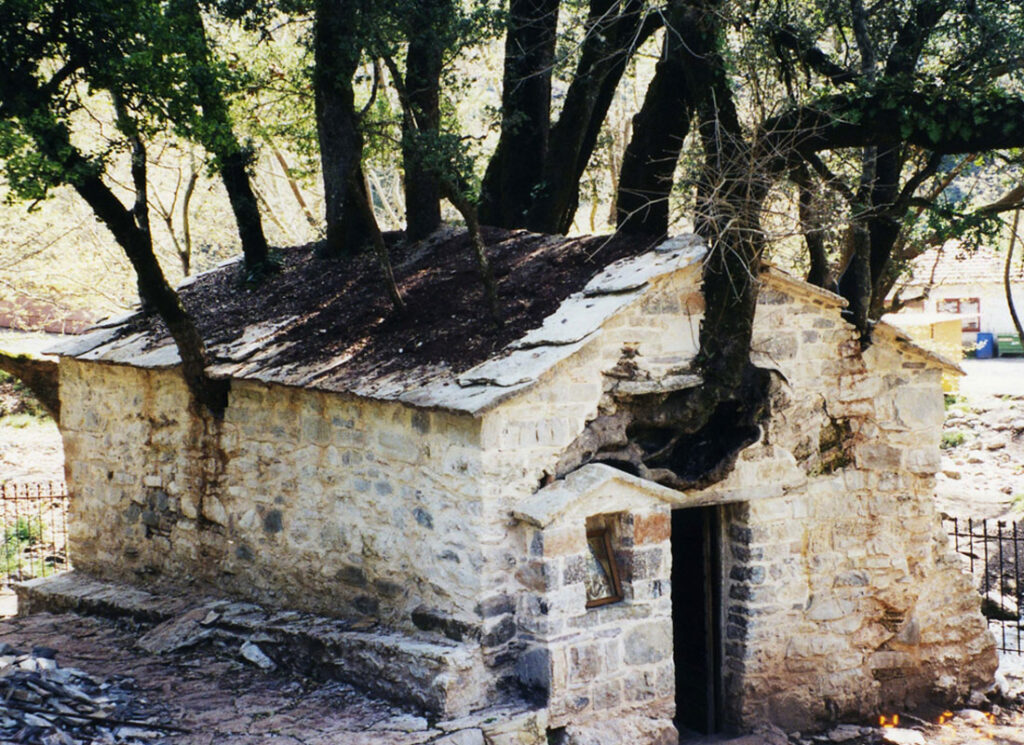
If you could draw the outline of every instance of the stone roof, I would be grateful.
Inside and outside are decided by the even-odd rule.
[[[698,265],[707,252],[703,241],[695,235],[682,235],[663,241],[654,248],[613,261],[597,271],[582,287],[559,298],[553,312],[475,364],[459,366],[464,350],[450,341],[442,357],[398,366],[360,362],[351,346],[333,354],[303,355],[301,345],[312,335],[323,332],[307,319],[324,314],[312,292],[307,299],[312,305],[275,316],[255,318],[236,312],[219,319],[221,327],[204,332],[211,361],[208,371],[215,378],[244,379],[327,391],[477,415],[536,383],[544,373],[582,348],[608,319],[637,300],[654,280]],[[83,361],[148,368],[169,368],[181,362],[175,345],[160,325],[139,323],[143,316],[138,312],[100,322],[88,333],[49,351]],[[775,267],[767,266],[761,278],[783,292],[808,296],[822,304],[838,308],[847,305],[843,297],[811,285]],[[236,258],[205,274],[187,279],[178,287],[186,301],[201,302],[205,276],[216,279],[239,268]],[[954,363],[917,347],[902,333],[890,328],[882,335],[946,368],[960,370]],[[372,348],[384,331],[382,323],[354,346]],[[545,237],[548,249],[576,239]],[[301,325],[301,335],[293,333]]]
[[[946,372],[958,375],[967,375],[959,363],[944,355],[921,346],[916,342],[904,331],[895,325],[884,321],[879,321],[874,328],[874,338],[875,342],[884,340],[891,343],[902,352],[915,356],[938,367]]]
[[[284,332],[297,322],[296,313],[236,326],[233,334],[221,335],[224,341],[211,341],[204,331],[212,363],[208,369],[212,377],[244,379],[343,393],[381,400],[393,400],[425,408],[435,408],[478,414],[534,383],[546,371],[581,348],[606,320],[641,296],[652,280],[697,264],[707,252],[702,241],[695,236],[688,235],[667,239],[651,250],[607,264],[579,290],[566,295],[540,326],[529,330],[480,363],[460,371],[457,362],[460,350],[453,346],[448,352],[448,358],[399,369],[352,367],[350,353],[309,360],[302,357],[282,363],[282,347],[295,342],[284,339]],[[151,327],[137,328],[138,313],[102,321],[89,333],[51,351],[83,361],[161,369],[181,362],[172,340]],[[201,282],[201,278],[190,278],[181,284],[187,289]],[[226,262],[212,273],[229,272],[234,262]],[[373,345],[373,337],[362,343]]]

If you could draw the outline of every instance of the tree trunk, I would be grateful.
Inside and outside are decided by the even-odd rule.
[[[363,143],[354,106],[353,76],[358,66],[361,50],[358,41],[360,11],[352,0],[316,0],[314,26],[314,65],[313,80],[317,129],[320,148],[325,200],[326,254],[334,256],[356,253],[367,235],[364,209],[354,202],[361,194],[351,192],[351,183],[358,183],[357,171],[361,160]]]
[[[46,132],[37,131],[35,140],[40,151],[63,167],[67,172],[81,174],[72,187],[89,205],[96,216],[111,232],[135,270],[142,303],[157,312],[167,327],[178,348],[184,379],[196,405],[206,409],[218,418],[222,416],[227,404],[228,383],[210,379],[206,373],[207,356],[204,342],[194,322],[167,281],[154,253],[150,232],[136,224],[132,212],[126,209],[69,141],[66,131],[54,123]]]
[[[369,228],[369,237],[372,249],[385,284],[385,288],[395,310],[399,313],[405,312],[406,304],[399,291],[395,279],[387,248],[374,213],[369,195],[370,190],[361,167],[353,175],[350,189],[353,196],[358,195],[359,199],[351,199],[352,204],[359,207],[363,210],[362,220]]]
[[[409,110],[403,115],[402,148],[405,175],[406,235],[409,240],[420,240],[437,230],[441,222],[440,200],[441,190],[436,176],[424,161],[432,139],[437,137],[440,125],[440,79],[445,48],[444,29],[449,22],[453,11],[451,0],[424,0],[411,11],[408,37],[409,41],[404,85]]]
[[[677,1],[670,8],[662,54],[640,110],[633,118],[632,137],[624,153],[616,197],[616,221],[618,230],[629,234],[663,236],[667,234],[669,218],[669,199],[674,181],[674,173],[684,141],[690,129],[690,119],[697,91],[689,89],[687,72],[691,65],[700,64],[699,56],[707,51],[708,40],[696,32],[698,20],[693,16],[694,10]]]
[[[551,77],[553,68],[558,14],[560,0],[510,0],[503,80],[501,130],[498,144],[489,163],[482,183],[479,216],[482,223],[507,228],[521,227],[525,222],[548,152],[550,124]]]
[[[590,159],[617,87],[634,52],[658,26],[657,16],[645,16],[643,3],[638,0],[592,0],[581,55],[558,120],[551,132],[547,158],[539,181],[534,191],[527,227],[538,232],[565,233],[571,228],[579,197],[579,183]]]
[[[202,138],[202,144],[215,158],[217,169],[223,181],[236,222],[247,267],[251,273],[265,271],[268,257],[268,246],[263,230],[257,199],[252,187],[248,170],[253,156],[250,148],[243,146],[235,135],[228,107],[220,81],[211,68],[212,55],[197,0],[178,0],[170,6],[169,12],[178,16],[183,25],[183,47],[189,60],[189,73],[197,94],[208,134]]]
[[[445,196],[464,218],[471,243],[473,247],[490,312],[496,327],[500,328],[503,324],[495,277],[486,250],[480,230],[480,224],[477,213],[477,209],[451,181],[442,178],[440,183]]]
[[[866,341],[869,337],[869,321],[872,298],[871,287],[871,244],[869,231],[863,220],[858,217],[853,217],[847,230],[848,252],[850,259],[838,282],[839,293],[850,303],[844,313],[860,332],[862,340]]]
[[[807,247],[810,265],[806,281],[819,287],[831,289],[832,283],[829,274],[829,265],[824,236],[825,232],[821,226],[821,216],[817,206],[811,176],[805,167],[794,169],[792,177],[798,188],[798,208],[801,230]]]

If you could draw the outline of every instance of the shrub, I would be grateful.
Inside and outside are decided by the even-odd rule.
[[[967,437],[965,433],[956,429],[955,431],[943,432],[940,445],[940,449],[951,449],[961,445],[966,441]]]

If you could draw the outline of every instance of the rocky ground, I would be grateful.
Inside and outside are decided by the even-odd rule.
[[[937,497],[939,509],[951,516],[1016,520],[1024,519],[1024,359],[964,361],[969,375],[962,381],[960,395],[949,403],[943,439],[942,466],[937,485]]]
[[[164,655],[146,653],[137,644],[144,630],[101,618],[43,613],[0,621],[0,680],[8,691],[21,687],[9,705],[0,699],[0,742],[55,743],[97,742],[156,743],[178,745],[493,745],[469,721],[433,722],[415,711],[395,708],[341,683],[319,683],[280,672],[266,672],[233,647],[202,646]],[[846,723],[820,733],[786,733],[768,726],[742,737],[690,741],[690,745],[713,742],[719,745],[966,745],[987,743],[1024,744],[1024,666],[1004,668],[999,691],[973,701],[973,707],[950,712],[898,713],[898,721],[889,716],[884,727],[877,722]],[[5,735],[4,725],[14,728],[26,720],[33,724],[27,735]],[[81,739],[83,727],[108,728],[91,739]],[[56,671],[37,671],[39,657]],[[59,726],[71,732],[67,739],[54,733]],[[499,745],[517,745],[518,740],[502,738]],[[82,713],[94,715],[92,720],[82,720]]]

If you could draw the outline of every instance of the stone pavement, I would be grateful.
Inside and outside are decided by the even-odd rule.
[[[163,740],[170,745],[433,745],[484,745],[483,733],[472,721],[437,723],[372,698],[350,686],[335,682],[324,683],[264,672],[232,656],[206,651],[182,651],[166,657],[151,655],[134,647],[139,632],[109,620],[68,614],[61,615],[43,614],[0,620],[0,641],[25,650],[40,645],[55,649],[60,666],[77,668],[100,678],[131,676],[139,696],[161,715],[161,720],[188,731]]]

